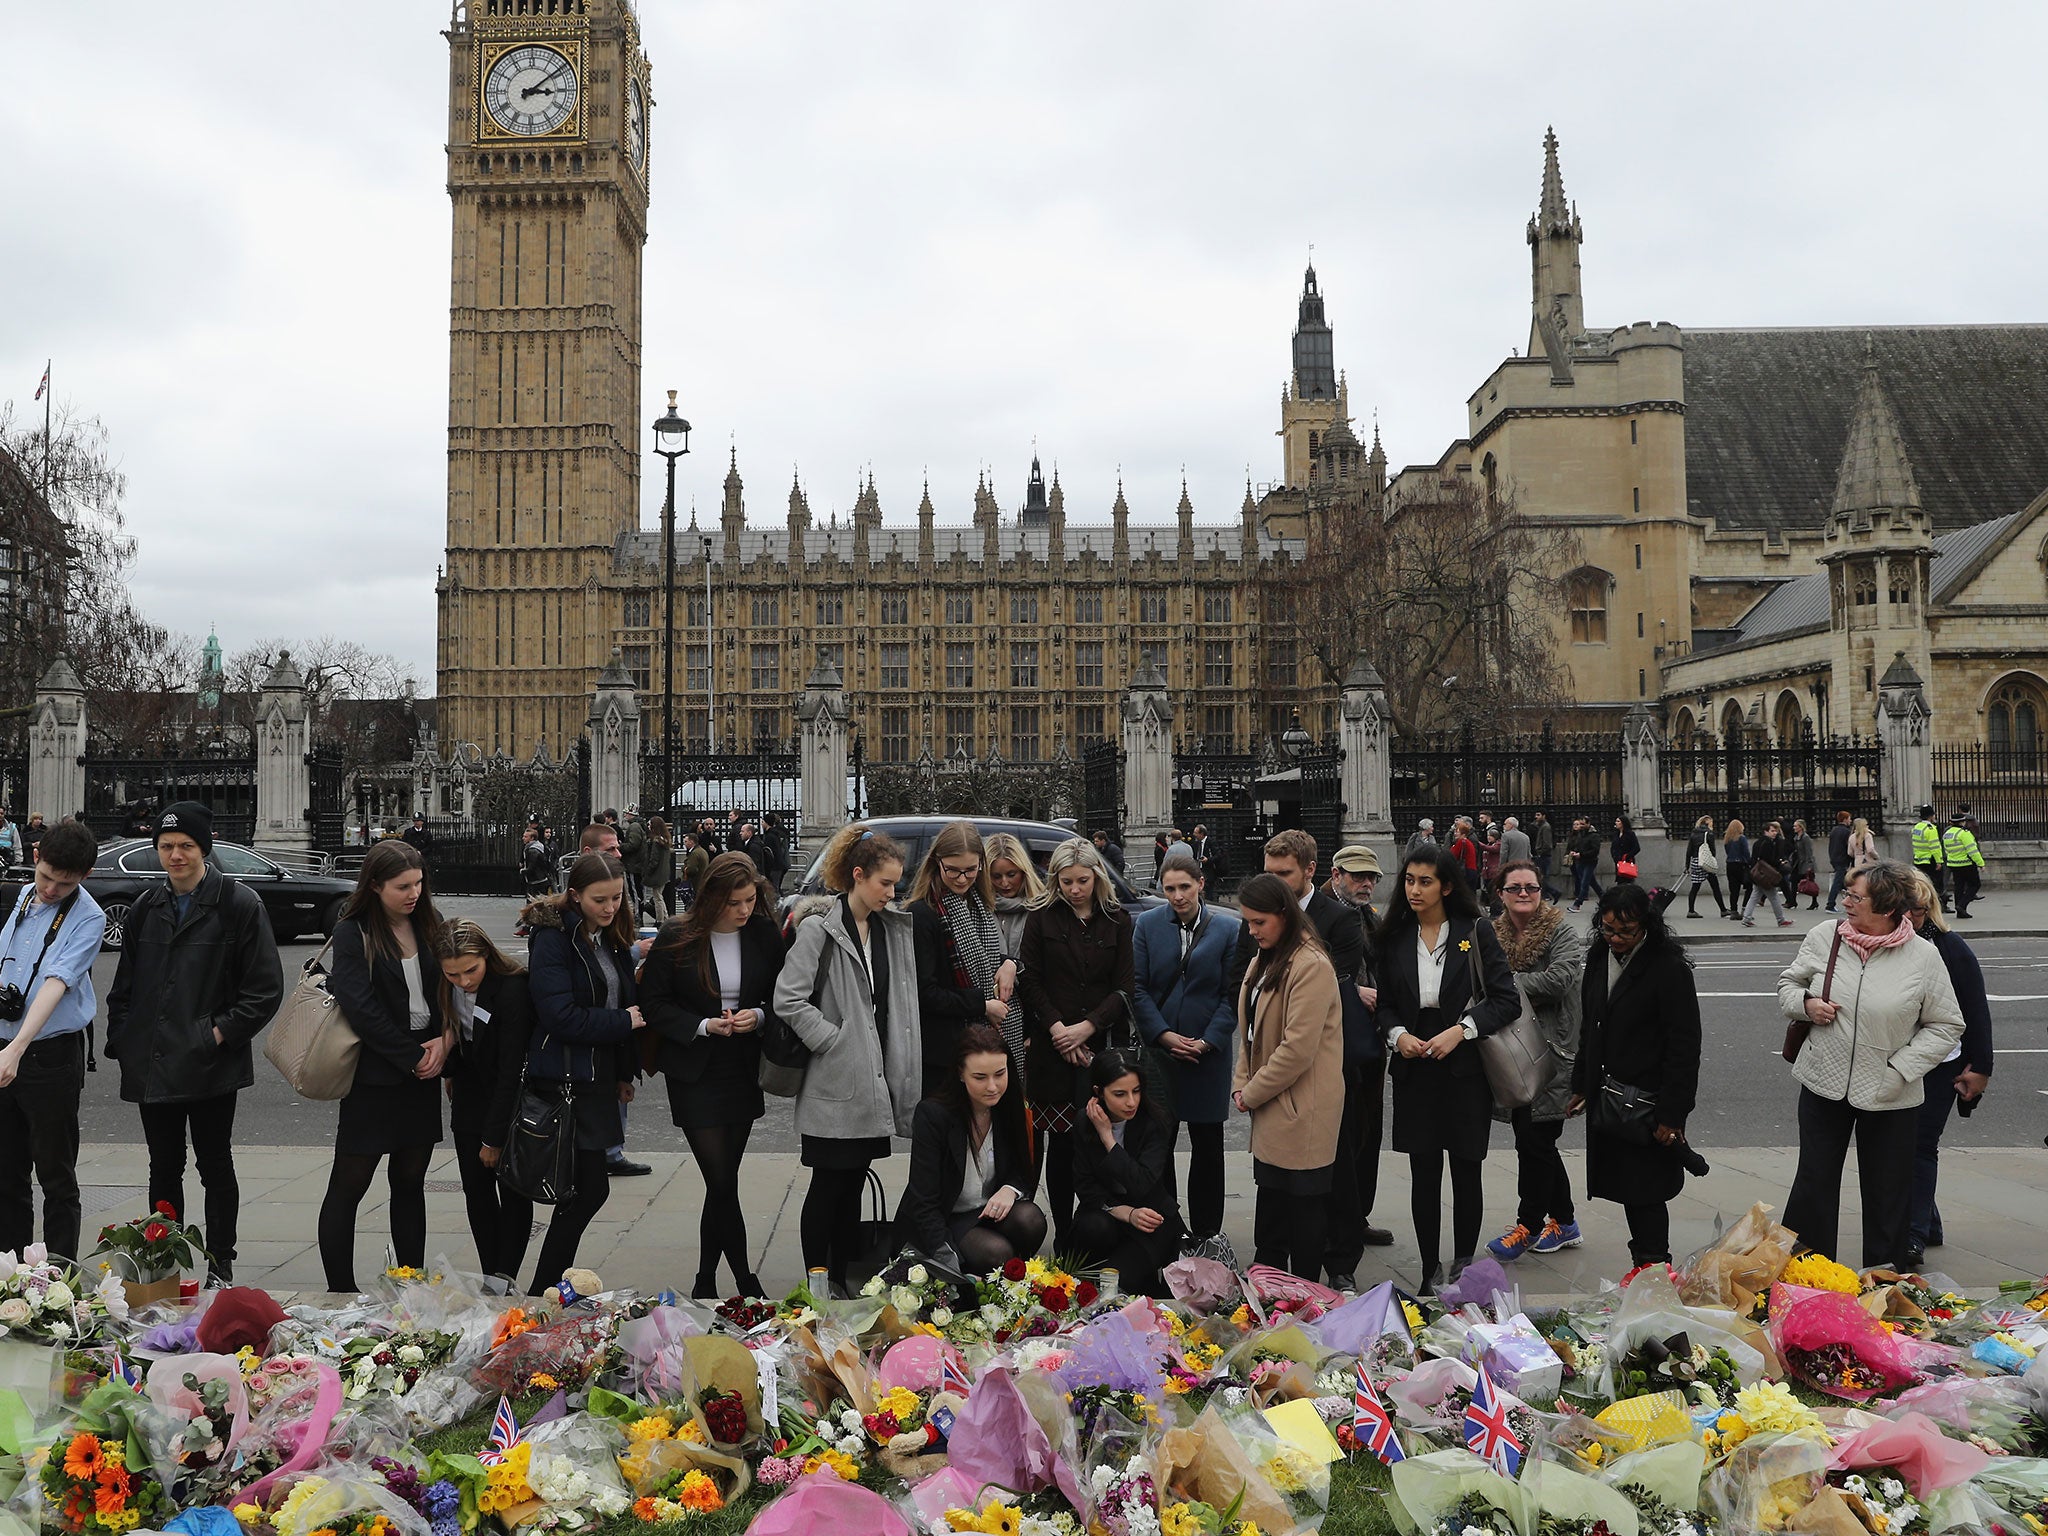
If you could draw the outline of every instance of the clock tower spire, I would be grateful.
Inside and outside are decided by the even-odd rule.
[[[604,585],[618,537],[638,526],[642,260],[649,192],[650,70],[628,0],[468,0],[445,35],[451,51],[447,173],[453,212],[446,573],[439,586],[438,684],[441,740],[526,757],[540,744],[559,757],[577,734],[615,627]]]

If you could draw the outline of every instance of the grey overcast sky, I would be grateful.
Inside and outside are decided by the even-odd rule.
[[[819,518],[846,510],[871,465],[890,521],[911,518],[927,470],[942,521],[966,522],[980,467],[1014,508],[1035,442],[1062,476],[1072,520],[1106,520],[1120,465],[1136,522],[1170,520],[1184,466],[1198,518],[1234,515],[1246,482],[1276,477],[1278,396],[1310,241],[1362,433],[1377,413],[1393,463],[1433,460],[1462,428],[1464,396],[1528,333],[1528,250],[1546,123],[1561,135],[1565,185],[1584,218],[1586,315],[1595,326],[1663,318],[1686,326],[2043,321],[2048,218],[2037,101],[2048,6],[1868,3],[1323,5],[1172,0],[799,4],[760,0],[642,0],[655,89],[642,429],[672,386],[697,431],[678,494],[714,517],[728,442],[736,444],[753,518],[781,519],[794,466]],[[141,601],[162,623],[225,642],[335,632],[401,655],[433,686],[433,579],[443,548],[449,208],[444,189],[446,0],[230,0],[43,5],[0,3],[10,86],[1,94],[0,395],[25,410],[48,357],[61,398],[107,422],[128,476]],[[659,475],[647,473],[642,520],[658,519]]]

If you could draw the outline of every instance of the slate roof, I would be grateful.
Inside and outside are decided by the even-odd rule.
[[[1965,528],[2021,510],[2048,486],[2048,325],[2001,325],[1684,330],[1686,469],[1690,509],[1727,529],[1817,529],[1824,523],[1844,455],[1868,337],[1900,425],[1924,506],[1937,531]]]
[[[837,526],[813,524],[806,530],[805,551],[808,564],[822,561],[828,549],[849,565],[854,556],[854,528],[844,519]],[[914,525],[889,524],[870,532],[870,560],[879,565],[894,552],[913,565],[918,557],[919,531]],[[764,557],[780,562],[787,561],[788,528],[783,526],[749,526],[740,535],[741,562],[746,565]],[[997,527],[1000,559],[1014,561],[1021,547],[1037,560],[1046,559],[1050,531],[1042,525],[1026,527],[1006,520]],[[1215,551],[1234,561],[1242,551],[1242,525],[1213,523],[1192,528],[1196,561],[1206,561]],[[953,525],[934,528],[934,555],[940,562],[950,560],[956,551],[979,565],[985,545],[981,528]],[[1065,552],[1070,562],[1091,549],[1102,561],[1111,559],[1114,540],[1113,525],[1067,523],[1064,536]],[[1177,525],[1129,525],[1128,538],[1132,561],[1141,561],[1150,552],[1169,559],[1178,557]],[[640,530],[621,534],[614,551],[615,570],[642,564],[660,568],[661,537],[658,531]],[[713,536],[713,562],[723,564],[724,539],[715,523],[688,534],[678,530],[677,553],[684,563],[694,558],[703,533]],[[1261,529],[1257,538],[1262,559],[1283,553],[1299,559],[1304,545],[1300,539],[1274,536]]]

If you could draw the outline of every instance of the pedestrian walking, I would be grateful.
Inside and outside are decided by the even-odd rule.
[[[1788,907],[1797,910],[1799,895],[1809,897],[1809,911],[1819,910],[1821,889],[1818,885],[1814,846],[1804,819],[1795,819],[1789,838],[1791,865],[1788,875],[1790,893],[1787,898]]]
[[[812,1052],[795,1103],[795,1125],[801,1139],[801,1161],[812,1173],[800,1216],[800,1240],[807,1269],[826,1269],[830,1283],[844,1293],[858,1252],[861,1196],[871,1165],[890,1154],[892,1135],[909,1135],[922,1081],[913,919],[890,908],[906,857],[896,840],[856,822],[834,835],[820,862],[827,897],[805,899],[774,996],[773,1010]]]
[[[1021,1058],[1023,1041],[1021,1009],[1012,1021],[1017,967],[1006,955],[981,835],[969,820],[950,822],[934,839],[912,884],[909,906],[916,946],[916,986],[923,1058],[923,1098],[942,1095],[959,1071],[958,1038],[968,1024],[993,1024],[1011,1042],[1012,1054]]]
[[[1784,909],[1784,895],[1791,882],[1792,852],[1781,822],[1774,818],[1767,823],[1764,835],[1751,844],[1748,880],[1749,889],[1742,911],[1742,926],[1753,927],[1755,910],[1767,900],[1780,928],[1795,925]]]
[[[1377,1198],[1385,1105],[1386,1055],[1377,1020],[1377,985],[1374,967],[1379,916],[1372,904],[1375,886],[1382,873],[1376,854],[1366,845],[1350,845],[1336,851],[1326,893],[1357,914],[1364,943],[1352,976],[1338,979],[1344,1031],[1345,1105],[1332,1187],[1329,1243],[1324,1264],[1332,1289],[1356,1289],[1356,1272],[1366,1246],[1391,1246],[1394,1233],[1370,1221]],[[1307,911],[1314,922],[1314,903]]]
[[[1001,833],[986,837],[984,845],[995,913],[1003,938],[1003,955],[1013,961],[1019,961],[1024,930],[1031,905],[1044,895],[1045,887],[1027,851],[1013,834]],[[1021,1082],[1022,1059],[1012,1067]]]
[[[1924,1264],[1926,1248],[1943,1246],[1944,1235],[1937,1199],[1940,1142],[1952,1109],[1971,1114],[1988,1086],[1994,1061],[1992,1024],[1982,967],[1968,943],[1947,927],[1940,910],[1939,895],[1924,874],[1914,870],[1914,902],[1909,915],[1921,935],[1935,946],[1948,972],[1965,1023],[1961,1044],[1927,1072],[1922,1079],[1924,1096],[1918,1120],[1909,1243],[1903,1261],[1906,1268],[1916,1271]]]
[[[1881,855],[1876,839],[1867,818],[1859,817],[1852,822],[1849,845],[1852,859],[1852,872],[1857,869],[1866,869],[1878,862]]]
[[[1551,1057],[1550,1074],[1529,1103],[1510,1112],[1518,1166],[1518,1203],[1515,1222],[1487,1247],[1496,1258],[1510,1262],[1528,1252],[1549,1253],[1581,1244],[1569,1176],[1558,1149],[1572,1092],[1580,1039],[1586,943],[1558,907],[1543,901],[1539,876],[1532,862],[1518,861],[1503,867],[1502,891],[1504,914],[1494,927],[1520,992],[1530,1005]]]
[[[1434,821],[1430,818],[1421,818],[1418,822],[1417,829],[1404,846],[1404,857],[1424,846],[1435,846],[1436,842]]]
[[[1468,883],[1476,893],[1484,891],[1480,876],[1481,858],[1472,820],[1461,815],[1454,820],[1450,849],[1464,870]]]
[[[1969,919],[1972,915],[1968,909],[1978,896],[1985,863],[1975,835],[1969,824],[1968,811],[1958,810],[1942,833],[1941,849],[1944,868],[1953,893],[1954,914],[1959,919]]]
[[[211,812],[202,803],[186,801],[165,808],[154,841],[166,882],[145,886],[128,910],[116,974],[107,996],[107,1055],[121,1064],[121,1098],[138,1106],[150,1160],[148,1197],[152,1210],[168,1207],[182,1221],[188,1139],[203,1189],[209,1279],[231,1284],[238,1237],[239,1189],[233,1153],[233,1130],[239,1092],[254,1083],[252,1041],[274,1018],[283,996],[282,972],[275,942],[260,896],[207,864],[213,845]]]
[[[1137,1054],[1111,1047],[1097,1054],[1089,1069],[1091,1090],[1084,1104],[1085,1124],[1077,1134],[1075,1246],[1091,1265],[1116,1269],[1123,1292],[1163,1297],[1162,1271],[1177,1255],[1183,1230],[1176,1195],[1172,1127],[1168,1116],[1145,1096]]]
[[[1546,812],[1539,810],[1534,813],[1530,836],[1532,857],[1537,866],[1546,899],[1556,899],[1559,894],[1551,882],[1556,841],[1555,830],[1549,820]]]
[[[1942,828],[1936,817],[1935,807],[1930,803],[1924,803],[1918,807],[1918,817],[1911,831],[1912,864],[1931,881],[1940,897],[1942,908],[1948,910],[1950,903],[1942,845]]]
[[[760,1282],[751,1264],[739,1179],[751,1131],[766,1112],[760,1083],[760,1031],[772,1015],[774,994],[784,962],[784,944],[775,918],[773,890],[747,857],[732,852],[711,860],[700,895],[686,916],[666,924],[648,953],[640,979],[640,1006],[656,1039],[655,1068],[665,1077],[673,1122],[684,1134],[706,1187],[699,1225],[699,1256],[693,1298],[716,1299],[718,1261],[726,1260],[739,1295],[761,1296]]]
[[[648,841],[643,864],[643,885],[647,888],[647,914],[657,926],[668,921],[676,912],[673,904],[676,869],[674,841],[669,823],[664,818],[654,817],[648,822]]]
[[[33,812],[29,816],[22,833],[22,863],[31,871],[38,860],[41,842],[48,829],[43,815],[39,812]]]
[[[388,838],[370,847],[331,941],[334,958],[327,989],[362,1042],[353,1081],[339,1105],[333,1161],[318,1221],[318,1242],[328,1291],[355,1293],[356,1216],[381,1161],[387,1164],[391,1253],[399,1267],[422,1268],[426,1261],[425,1179],[434,1147],[441,1141],[441,1075],[452,1045],[438,985],[430,984],[433,946],[442,924],[428,889],[423,858],[416,847]]]
[[[516,1285],[530,1238],[533,1203],[498,1180],[498,1171],[517,1107],[521,1071],[531,1045],[533,1013],[525,969],[499,949],[479,923],[464,918],[444,922],[433,946],[442,981],[444,1012],[452,1022],[455,1044],[443,1072],[450,1102],[450,1125],[470,1228],[483,1274],[497,1278],[508,1292]]]
[[[1566,846],[1566,858],[1574,879],[1574,899],[1571,911],[1578,912],[1589,898],[1597,898],[1601,890],[1597,876],[1604,840],[1585,815],[1574,818]]]
[[[519,862],[519,869],[525,893],[529,900],[549,893],[553,887],[552,863],[540,828],[530,824],[523,831]]]
[[[1597,916],[1598,936],[1588,955],[1581,991],[1582,1033],[1568,1115],[1588,1114],[1587,1195],[1623,1205],[1632,1267],[1623,1285],[1644,1267],[1670,1263],[1669,1202],[1681,1192],[1687,1172],[1706,1173],[1706,1165],[1686,1143],[1685,1126],[1695,1106],[1702,1042],[1701,1024],[1692,964],[1665,921],[1662,904],[1640,885],[1615,887],[1601,899]]]
[[[435,838],[429,827],[424,813],[415,813],[410,824],[400,835],[402,840],[419,852],[426,867],[431,868]]]
[[[1510,862],[1523,861],[1532,861],[1534,857],[1533,845],[1528,833],[1522,830],[1518,817],[1509,816],[1503,822],[1500,836],[1501,852],[1501,868]]]
[[[0,869],[16,867],[25,862],[25,853],[21,831],[11,820],[5,807],[0,805]]]
[[[640,1064],[636,1033],[648,1023],[638,1004],[633,952],[638,932],[627,900],[625,868],[613,853],[585,852],[571,865],[564,893],[531,903],[521,915],[529,930],[529,982],[535,1020],[527,1060],[528,1085],[540,1084],[574,1098],[574,1193],[557,1203],[543,1241],[530,1293],[538,1295],[557,1283],[575,1259],[582,1235],[608,1199],[613,1160],[607,1150],[624,1143],[622,1107],[633,1099]]]
[[[1262,873],[1246,881],[1238,894],[1243,924],[1257,950],[1238,995],[1239,1049],[1233,1076],[1232,1103],[1251,1118],[1251,1147],[1257,1196],[1254,1227],[1255,1260],[1315,1282],[1321,1274],[1327,1248],[1328,1209],[1343,1115],[1343,1028],[1337,975],[1296,895],[1278,876]]]
[[[1049,861],[1050,890],[1027,918],[1018,981],[1026,1012],[1026,1081],[1045,1168],[1045,1190],[1058,1246],[1063,1246],[1074,1208],[1073,1148],[1080,1107],[1088,1092],[1088,1068],[1094,1053],[1112,1046],[1134,1046],[1137,1034],[1126,1005],[1135,985],[1132,920],[1119,904],[1102,854],[1090,841],[1075,837],[1057,845]]]
[[[1421,1262],[1421,1290],[1431,1295],[1445,1278],[1441,1260],[1442,1186],[1446,1161],[1450,1169],[1453,1215],[1453,1279],[1477,1250],[1483,1219],[1481,1173],[1490,1134],[1493,1100],[1474,1041],[1505,1027],[1520,1014],[1513,976],[1492,924],[1483,917],[1461,867],[1446,851],[1418,850],[1405,860],[1402,888],[1381,924],[1377,962],[1379,1023],[1388,1046],[1393,1105],[1392,1149],[1410,1158],[1411,1210]]]
[[[1723,858],[1728,878],[1728,918],[1739,921],[1750,890],[1750,872],[1752,856],[1752,840],[1747,836],[1745,824],[1740,818],[1731,817],[1726,824],[1722,848]]]
[[[1687,918],[1698,919],[1697,904],[1699,887],[1706,883],[1713,895],[1719,917],[1726,918],[1729,914],[1727,903],[1723,899],[1718,872],[1722,865],[1716,842],[1713,816],[1704,814],[1697,821],[1689,836],[1686,851],[1688,899]]]
[[[1010,1050],[1000,1031],[988,1023],[970,1023],[957,1034],[953,1070],[941,1091],[919,1102],[912,1118],[910,1170],[896,1218],[897,1241],[948,1268],[978,1277],[994,1273],[1014,1259],[1029,1259],[1043,1246],[1047,1228],[1045,1215],[1032,1199],[1035,1188],[1024,1087],[1012,1074]]]
[[[1916,890],[1907,866],[1887,860],[1853,874],[1843,896],[1848,918],[1809,929],[1798,956],[1780,975],[1779,996],[1786,1018],[1811,1026],[1797,1045],[1794,1074],[1798,1082],[1799,1161],[1783,1217],[1804,1246],[1833,1258],[1837,1255],[1841,1180],[1849,1141],[1856,1140],[1863,1213],[1862,1268],[1901,1264],[1911,1245],[1911,1204],[1924,1076],[1962,1040],[1964,1022],[1951,978],[1936,947],[1920,938],[1909,917]]]
[[[97,858],[97,841],[82,821],[67,821],[48,831],[41,844],[32,882],[13,897],[0,937],[0,1249],[17,1254],[34,1239],[32,1175],[43,1194],[43,1241],[50,1254],[77,1260],[83,1207],[76,1175],[80,1136],[79,1108],[90,1049],[88,1035],[96,1010],[91,971],[104,935],[105,915],[83,886]]]
[[[1108,832],[1098,830],[1092,836],[1092,843],[1111,868],[1120,874],[1125,872],[1125,855],[1122,846],[1114,841]]]
[[[648,829],[636,806],[629,806],[624,817],[618,824],[618,854],[627,878],[627,910],[637,925],[646,907],[646,884],[644,875],[648,837]]]
[[[1481,886],[1489,912],[1497,917],[1499,910],[1498,886],[1500,870],[1504,861],[1504,852],[1499,826],[1490,823],[1484,830],[1480,846],[1480,872]]]
[[[708,848],[706,835],[701,831],[685,834],[684,853],[681,881],[677,894],[678,913],[692,905],[707,873],[712,856]]]
[[[1611,851],[1617,883],[1633,882],[1637,878],[1641,848],[1640,841],[1628,817],[1622,815],[1615,818],[1611,839]]]
[[[1836,811],[1834,826],[1829,830],[1828,847],[1832,877],[1826,900],[1826,910],[1831,913],[1837,912],[1840,896],[1854,862],[1850,852],[1850,840],[1852,833],[1852,815],[1846,808]]]
[[[1166,1102],[1150,1105],[1166,1123],[1169,1160],[1176,1155],[1180,1132],[1185,1129],[1190,1147],[1186,1202],[1192,1241],[1215,1239],[1222,1231],[1225,1190],[1223,1129],[1229,1114],[1236,1010],[1226,985],[1241,926],[1237,916],[1205,905],[1206,884],[1193,854],[1169,855],[1158,880],[1166,901],[1137,918],[1133,934],[1134,987],[1131,997],[1139,1033],[1147,1048],[1165,1061]]]

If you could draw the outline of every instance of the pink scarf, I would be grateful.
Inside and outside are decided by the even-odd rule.
[[[1886,934],[1868,934],[1857,929],[1847,920],[1838,921],[1837,932],[1844,943],[1856,951],[1865,964],[1869,963],[1877,952],[1900,947],[1915,937],[1917,932],[1910,920],[1902,912],[1895,928]]]

